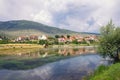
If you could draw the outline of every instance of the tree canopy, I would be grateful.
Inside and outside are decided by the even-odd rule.
[[[119,36],[120,32],[120,27],[116,27],[112,22],[112,19],[107,25],[102,27],[101,30],[101,35],[99,39],[99,48],[98,46],[99,53],[100,53],[105,56],[109,56],[115,59],[116,60],[120,59],[119,58],[119,54],[118,54],[120,50],[120,34]]]

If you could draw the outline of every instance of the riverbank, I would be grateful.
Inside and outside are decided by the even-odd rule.
[[[113,64],[109,66],[103,66],[103,65],[98,67],[92,75],[85,79],[83,80],[120,80],[120,63],[115,63],[117,64]]]
[[[22,48],[43,48],[43,46],[36,44],[0,44],[0,49],[9,49]]]
[[[14,55],[19,54],[30,53],[35,51],[39,49],[43,49],[44,47],[42,45],[32,44],[0,44],[0,55]]]

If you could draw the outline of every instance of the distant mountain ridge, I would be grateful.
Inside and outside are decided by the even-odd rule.
[[[16,36],[27,35],[34,35],[32,34],[39,35],[44,34],[49,35],[64,34],[79,34],[79,32],[72,31],[64,29],[62,29],[58,28],[45,25],[37,22],[24,20],[14,20],[12,21],[4,21],[6,22],[1,21],[0,24],[0,34],[5,35],[11,36],[15,36],[16,38]],[[88,32],[87,34],[89,34]]]

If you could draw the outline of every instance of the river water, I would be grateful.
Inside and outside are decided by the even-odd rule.
[[[83,77],[90,74],[100,65],[105,64],[103,65],[108,65],[109,63],[103,59],[100,55],[96,54],[96,51],[92,48],[84,48],[74,49],[68,48],[70,49],[60,49],[54,50],[50,51],[52,50],[48,50],[46,51],[45,49],[45,52],[40,50],[41,51],[36,52],[31,54],[32,53],[28,53],[21,55],[18,56],[25,57],[31,57],[31,56],[35,58],[46,56],[53,53],[53,52],[57,52],[55,54],[57,53],[61,55],[67,56],[68,54],[73,56],[74,55],[76,56],[67,59],[61,60],[54,62],[48,63],[42,66],[37,66],[36,68],[25,70],[13,70],[9,68],[9,70],[7,70],[7,69],[3,67],[0,71],[0,80],[82,80]],[[7,58],[6,58],[8,60],[12,60]],[[31,65],[34,64],[33,62]],[[37,64],[36,62],[35,65]],[[0,65],[2,65],[1,63]]]
[[[76,57],[71,58],[58,61],[50,63],[47,64],[40,67],[34,68],[35,69],[23,70],[11,70],[1,69],[0,72],[0,80],[82,80],[83,77],[90,74],[91,73],[100,65],[102,64],[106,65],[109,63],[106,61],[104,61],[102,57],[97,54],[83,54],[85,55],[80,55]]]

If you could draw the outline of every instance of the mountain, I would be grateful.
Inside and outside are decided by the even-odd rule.
[[[25,35],[39,35],[44,34],[49,35],[64,34],[81,34],[78,32],[72,31],[63,29],[57,28],[42,24],[37,22],[24,20],[12,20],[14,21],[10,21],[0,22],[0,35],[5,35],[11,37],[15,37]],[[83,34],[90,34],[88,33],[80,33]]]
[[[67,34],[78,33],[73,31],[62,29],[61,29],[49,26],[36,22],[24,20],[15,20],[17,21],[12,21],[0,22],[0,34],[2,34],[10,36],[14,36],[27,35],[38,35],[45,34],[49,35],[62,34]]]

